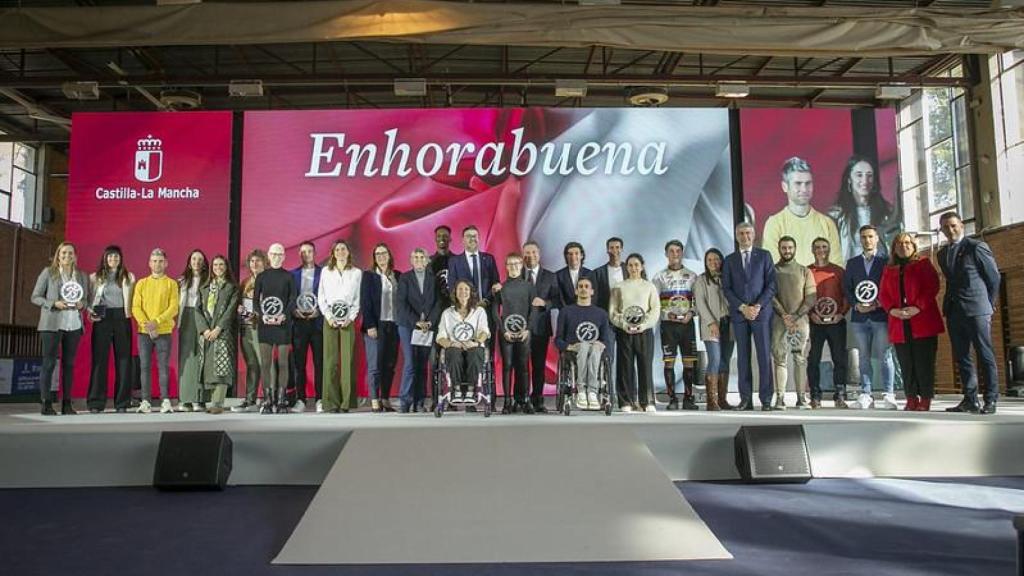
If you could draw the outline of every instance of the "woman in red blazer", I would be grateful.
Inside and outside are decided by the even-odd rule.
[[[891,258],[882,275],[879,297],[880,304],[888,313],[888,326],[890,341],[894,344],[901,369],[907,399],[906,410],[928,411],[934,394],[935,360],[937,345],[937,335],[944,332],[944,325],[936,300],[939,290],[939,279],[936,269],[928,258],[918,255],[918,249],[914,237],[907,233],[899,233],[894,239],[890,250]]]

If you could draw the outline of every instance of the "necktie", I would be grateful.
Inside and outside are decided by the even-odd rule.
[[[743,266],[744,272],[747,272],[749,268],[750,255],[750,251],[744,251],[743,254]]]
[[[527,280],[532,284],[534,284],[534,275],[533,270],[528,270],[527,273]]]
[[[478,296],[482,297],[482,293],[480,283],[480,277],[478,259],[478,254],[473,254],[472,257],[472,265],[471,263],[472,270],[471,272],[473,284],[477,289]]]
[[[948,254],[948,258],[947,267],[951,272],[956,258],[956,253],[959,246],[959,242],[955,242],[949,247]]]

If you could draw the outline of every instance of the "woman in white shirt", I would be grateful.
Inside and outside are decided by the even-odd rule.
[[[626,259],[626,266],[628,277],[612,291],[610,303],[610,321],[616,329],[617,364],[623,375],[623,387],[618,391],[620,407],[625,413],[640,409],[649,412],[656,412],[653,384],[654,327],[660,315],[660,301],[658,291],[654,284],[647,280],[642,256],[634,252]]]
[[[452,291],[452,306],[443,311],[438,328],[437,342],[444,350],[445,360],[450,381],[454,385],[469,384],[465,391],[458,385],[452,390],[453,398],[472,394],[472,387],[476,385],[485,359],[485,343],[490,336],[485,310],[479,306],[479,298],[468,281],[459,279]]]
[[[340,238],[333,243],[328,264],[322,271],[317,300],[325,322],[323,330],[324,385],[322,402],[323,410],[330,413],[347,412],[357,406],[354,356],[355,336],[354,323],[360,309],[360,289],[363,271],[355,267],[349,245]]]
[[[199,340],[195,320],[199,289],[209,281],[209,264],[206,256],[199,248],[190,252],[187,266],[179,279],[178,354],[179,405],[184,412],[201,411],[206,408],[200,384],[201,365]]]

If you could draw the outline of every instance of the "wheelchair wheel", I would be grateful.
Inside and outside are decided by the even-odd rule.
[[[562,412],[565,416],[570,416],[572,409],[572,399],[571,395],[564,394],[561,408]]]
[[[613,406],[611,401],[610,400],[605,403],[604,409],[604,413],[608,416],[612,416],[611,415],[613,411]]]
[[[492,409],[490,403],[485,400],[484,405],[484,416],[485,418],[489,418],[492,414]]]
[[[445,410],[445,403],[442,401],[437,401],[434,411],[436,418],[441,418]]]

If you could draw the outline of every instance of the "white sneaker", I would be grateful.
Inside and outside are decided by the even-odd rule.
[[[318,413],[323,413],[324,410],[322,400],[317,400],[315,406],[315,412]]]
[[[147,414],[151,412],[151,403],[147,400],[142,400],[139,406],[136,410],[136,414],[137,413]]]
[[[888,393],[884,395],[882,400],[877,406],[876,404],[876,408],[883,410],[898,410],[899,408],[895,398],[894,394]]]
[[[867,410],[873,408],[874,404],[873,399],[871,395],[866,393],[861,393],[856,401],[849,404],[850,408],[856,409]]]
[[[624,404],[620,409],[621,412],[626,413],[632,413],[633,411],[632,406],[628,404]]]
[[[297,413],[303,413],[305,410],[305,405],[304,400],[298,399],[292,409],[292,412]]]
[[[652,404],[647,406],[644,411],[648,413],[653,413],[657,412],[656,406]]]
[[[160,413],[169,413],[173,412],[173,411],[170,399],[164,398],[161,403]]]
[[[600,401],[595,391],[589,391],[587,394],[587,401],[590,409],[597,410],[601,408]]]
[[[579,409],[585,410],[589,408],[589,405],[586,393],[580,391],[577,395],[576,400],[576,404]]]

